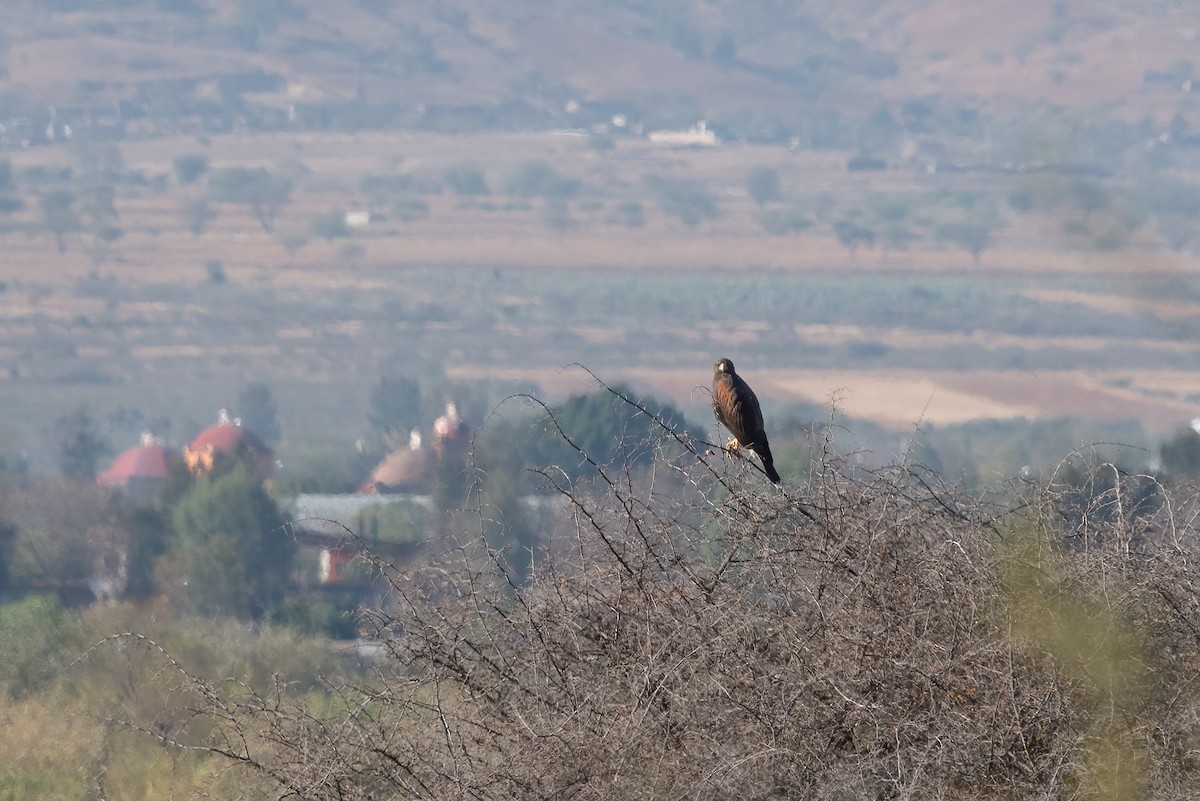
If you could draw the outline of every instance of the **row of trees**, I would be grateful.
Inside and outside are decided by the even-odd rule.
[[[777,168],[761,165],[747,169],[742,188],[759,209],[754,216],[767,234],[798,234],[818,227],[833,234],[853,256],[861,249],[878,247],[884,256],[918,242],[960,248],[978,265],[997,231],[1009,224],[1026,226],[1085,248],[1110,250],[1122,247],[1152,221],[1155,235],[1176,251],[1190,247],[1196,239],[1192,218],[1200,188],[1182,179],[1149,181],[1128,191],[1109,180],[1065,165],[1005,177],[999,190],[948,191],[934,190],[891,194],[871,193],[852,199],[797,194],[784,184]],[[106,261],[123,234],[115,199],[122,186],[151,180],[125,171],[117,145],[79,140],[74,143],[75,166],[56,173],[41,168],[19,177],[8,162],[0,162],[0,215],[11,215],[24,207],[22,196],[36,186],[42,228],[53,236],[60,252],[77,236],[97,267]],[[584,182],[540,160],[523,163],[501,179],[499,192],[506,200],[497,207],[486,169],[471,161],[452,166],[439,175],[367,175],[358,186],[363,206],[407,222],[430,213],[425,197],[449,190],[471,208],[525,208],[525,203],[540,202],[547,226],[563,231],[577,224],[572,211],[604,209],[604,202],[589,196]],[[292,202],[297,170],[274,171],[259,167],[211,168],[205,155],[191,154],[175,158],[170,181],[153,179],[163,192],[172,184],[181,188],[179,210],[182,226],[199,237],[224,206],[239,206],[270,234],[281,211]],[[694,178],[648,172],[641,179],[642,192],[663,214],[691,228],[721,215],[720,193]],[[342,206],[314,218],[305,232],[292,227],[279,238],[291,252],[311,236],[332,240],[353,236]],[[641,198],[616,202],[604,219],[609,223],[637,227],[646,221]],[[1048,221],[1056,221],[1057,229],[1046,230]]]

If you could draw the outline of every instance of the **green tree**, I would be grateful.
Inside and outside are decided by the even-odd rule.
[[[114,191],[111,186],[100,186],[83,198],[85,202],[83,208],[84,228],[88,236],[84,243],[84,250],[97,268],[107,261],[111,253],[113,245],[123,236],[123,231],[118,224],[118,216],[114,203]]]
[[[207,157],[199,154],[191,154],[175,158],[172,163],[174,173],[178,182],[183,185],[190,185],[199,180],[209,170],[209,163]]]
[[[290,0],[240,0],[235,4],[238,19],[242,24],[253,27],[259,34],[267,34],[275,32],[282,21],[291,18],[304,18],[304,9],[296,5]]]
[[[1028,187],[1022,187],[1012,191],[1007,197],[1007,203],[1009,207],[1018,212],[1023,213],[1027,213],[1033,210],[1036,202],[1036,198],[1032,189]]]
[[[868,199],[868,203],[872,217],[881,224],[894,224],[904,222],[909,217],[912,200],[904,196],[874,193]]]
[[[811,227],[813,223],[806,212],[802,208],[793,207],[782,209],[762,209],[755,216],[755,220],[769,233],[776,236],[801,232]]]
[[[721,65],[728,66],[734,66],[737,62],[737,45],[733,35],[728,29],[722,31],[714,45],[711,56],[713,61]]]
[[[703,185],[695,181],[680,179],[659,175],[647,175],[642,178],[644,187],[651,192],[660,208],[667,214],[677,217],[688,227],[694,227],[705,219],[717,217],[719,211],[716,199]]]
[[[617,386],[611,391],[603,389],[591,393],[573,396],[552,409],[553,420],[548,416],[534,421],[531,432],[514,431],[514,435],[522,439],[521,450],[528,454],[534,466],[555,465],[574,479],[594,476],[594,468],[580,457],[576,447],[601,466],[623,465],[633,467],[649,464],[656,455],[651,445],[662,431],[654,417],[681,430],[687,425],[682,414],[676,407],[658,402],[652,398],[642,399],[625,387]],[[575,445],[570,445],[557,435],[559,428]],[[642,412],[637,404],[645,406],[655,417]]]
[[[1111,201],[1109,193],[1101,182],[1095,179],[1085,179],[1081,178],[1071,182],[1066,190],[1071,201],[1083,214],[1085,220],[1090,219],[1091,215],[1108,207]]]
[[[367,175],[360,182],[359,187],[373,205],[380,206],[388,205],[398,199],[411,197],[418,193],[418,188],[412,176],[405,174],[392,174],[390,175]]]
[[[903,223],[885,223],[880,230],[878,239],[884,259],[890,251],[905,251],[911,243],[919,237]]]
[[[559,233],[569,230],[574,224],[568,203],[562,200],[546,200],[542,212],[542,220],[549,229]]]
[[[277,442],[281,436],[281,429],[278,421],[276,405],[270,386],[261,382],[253,382],[245,386],[240,392],[235,410],[246,428],[256,434],[266,442]]]
[[[74,411],[59,418],[56,424],[59,441],[59,456],[61,472],[67,477],[83,481],[91,481],[95,479],[99,460],[111,453],[111,446],[86,408],[81,406]]]
[[[469,480],[468,466],[465,460],[441,458],[434,462],[430,491],[433,506],[445,521],[448,514],[463,507],[468,497],[468,493],[472,486]]]
[[[23,202],[13,194],[17,188],[10,160],[4,159],[0,161],[0,216],[8,216],[23,208]]]
[[[195,0],[156,0],[155,6],[159,11],[183,15],[198,18],[203,18],[210,12]]]
[[[565,200],[577,196],[583,183],[578,179],[562,175],[544,161],[533,161],[522,164],[505,182],[505,193],[518,197],[541,197],[547,199]]]
[[[984,219],[973,219],[943,223],[935,227],[934,234],[935,239],[939,242],[956,246],[970,253],[973,265],[979,267],[982,253],[990,246],[994,223]]]
[[[1147,181],[1140,192],[1143,204],[1155,214],[1176,214],[1193,218],[1200,217],[1200,186],[1187,181],[1155,176],[1153,180]]]
[[[420,423],[422,406],[420,385],[416,380],[402,376],[385,376],[378,379],[370,391],[368,419],[373,429],[383,437],[390,447],[395,447],[407,440],[410,431]]]
[[[1200,480],[1200,434],[1190,426],[1181,430],[1160,445],[1160,458],[1162,466],[1170,478],[1177,480]]]
[[[591,149],[599,153],[606,153],[612,151],[616,148],[616,140],[609,134],[604,132],[592,131],[587,135],[587,146]]]
[[[213,284],[218,285],[227,282],[227,276],[224,270],[222,262],[217,259],[208,259],[205,264],[205,273],[208,281]]]
[[[124,595],[128,598],[148,598],[157,593],[158,589],[154,576],[156,561],[166,552],[170,539],[170,522],[169,515],[163,506],[134,505],[123,509],[121,523],[128,535],[125,568],[127,580]],[[184,480],[183,476],[176,475],[175,481]],[[175,466],[178,472],[186,468]]]
[[[13,549],[18,531],[16,527],[6,519],[0,518],[0,599],[7,598],[10,588],[10,568],[13,558]]]
[[[111,142],[100,142],[78,139],[75,144],[77,206],[81,229],[86,235],[84,247],[96,268],[107,261],[113,246],[123,235],[115,203],[117,182],[121,180],[124,168],[123,156],[118,146]]]
[[[1183,253],[1195,239],[1198,232],[1196,218],[1179,214],[1161,213],[1155,217],[1155,226],[1158,232],[1172,250]]]
[[[865,153],[878,153],[891,147],[896,139],[904,130],[903,126],[895,120],[886,105],[879,105],[869,117],[858,125],[856,139],[859,150]]]
[[[480,511],[483,524],[483,538],[489,550],[496,555],[509,580],[516,586],[524,585],[530,577],[539,542],[524,502],[519,474],[509,470],[487,471],[481,488]]]
[[[65,253],[67,249],[66,240],[67,234],[77,231],[81,228],[80,220],[75,208],[76,198],[74,192],[66,189],[57,189],[46,193],[40,199],[43,223],[46,230],[54,236],[58,252]]]
[[[483,171],[479,166],[472,163],[468,162],[448,168],[443,175],[446,184],[456,194],[462,196],[484,196],[491,194]]]
[[[844,219],[834,224],[834,231],[839,243],[848,249],[853,259],[857,250],[860,246],[873,247],[875,243],[875,232],[852,219]]]
[[[642,228],[645,224],[644,205],[639,201],[622,201],[615,207],[612,221],[617,222],[627,227],[636,228]]]
[[[746,175],[745,186],[750,197],[760,206],[771,201],[779,200],[781,196],[779,174],[774,168],[763,166],[750,168]]]
[[[390,205],[390,211],[395,218],[408,222],[427,216],[429,212],[428,204],[418,196],[396,197]]]
[[[265,231],[272,232],[276,215],[291,199],[292,183],[290,179],[273,174],[264,168],[233,167],[217,170],[210,175],[208,186],[212,198],[219,202],[243,204],[248,208]]]
[[[337,239],[350,238],[351,231],[345,220],[345,211],[340,209],[334,209],[329,212],[315,217],[310,225],[311,235],[330,241]]]
[[[180,204],[180,212],[184,225],[192,235],[198,237],[216,216],[216,212],[204,198],[187,198]]]
[[[230,471],[202,476],[173,509],[172,518],[176,539],[168,555],[161,561],[158,574],[161,587],[185,609],[205,616],[214,614],[259,619],[281,600],[288,586],[296,545],[284,524],[283,516],[262,485],[261,479],[249,465],[239,462]]]
[[[13,501],[14,521],[19,527],[15,536],[9,564],[11,585],[15,587],[27,587],[36,582],[58,582],[62,587],[79,586],[85,582],[99,579],[107,582],[106,592],[116,593],[121,590],[121,563],[127,550],[127,534],[118,516],[113,513],[111,491],[94,482],[59,476],[36,476],[28,479],[18,495],[9,496]]]
[[[70,659],[68,655],[76,647],[71,644],[73,629],[70,619],[57,598],[51,595],[33,595],[0,607],[0,642],[4,642],[4,648],[0,650],[0,680],[11,698],[18,698],[41,689],[52,682]]]

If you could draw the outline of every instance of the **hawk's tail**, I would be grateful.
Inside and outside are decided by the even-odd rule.
[[[761,458],[765,472],[770,481],[776,484],[781,484],[781,477],[775,469],[773,462],[773,457],[767,444],[763,443],[754,445],[753,450]]]

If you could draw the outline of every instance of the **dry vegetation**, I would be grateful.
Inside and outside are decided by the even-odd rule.
[[[513,583],[506,560],[483,541],[462,541],[437,568],[409,577],[382,563],[395,603],[364,620],[381,651],[370,681],[327,688],[328,697],[298,699],[281,684],[272,693],[213,685],[154,648],[129,647],[124,653],[174,690],[158,727],[133,715],[117,719],[174,749],[218,755],[268,783],[277,798],[820,798],[908,798],[1185,799],[1195,796],[1200,644],[1192,619],[1200,603],[1194,517],[1179,502],[1147,505],[1132,476],[1087,499],[1056,484],[1021,487],[1000,506],[969,501],[916,464],[900,464],[870,473],[855,469],[826,442],[807,486],[776,491],[741,461],[707,455],[697,443],[665,429],[648,444],[661,457],[649,470],[604,469],[587,485],[567,484],[553,468],[544,474],[566,502],[562,524],[525,587]]]

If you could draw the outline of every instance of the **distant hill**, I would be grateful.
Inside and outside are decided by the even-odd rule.
[[[8,4],[0,44],[0,120],[10,141],[45,137],[49,124],[79,118],[145,135],[235,127],[418,128],[447,131],[606,125],[618,114],[631,126],[680,128],[704,118],[724,138],[872,147],[857,131],[838,130],[840,120],[882,119],[917,132],[933,127],[950,137],[981,116],[1003,124],[1039,109],[1074,108],[1136,121],[1149,118],[1161,125],[1196,108],[1190,91],[1197,32],[1172,2],[1047,2],[1040,0],[859,0],[788,3],[772,0],[578,2],[563,0],[484,3],[471,0],[354,1],[276,0],[28,0]]]

